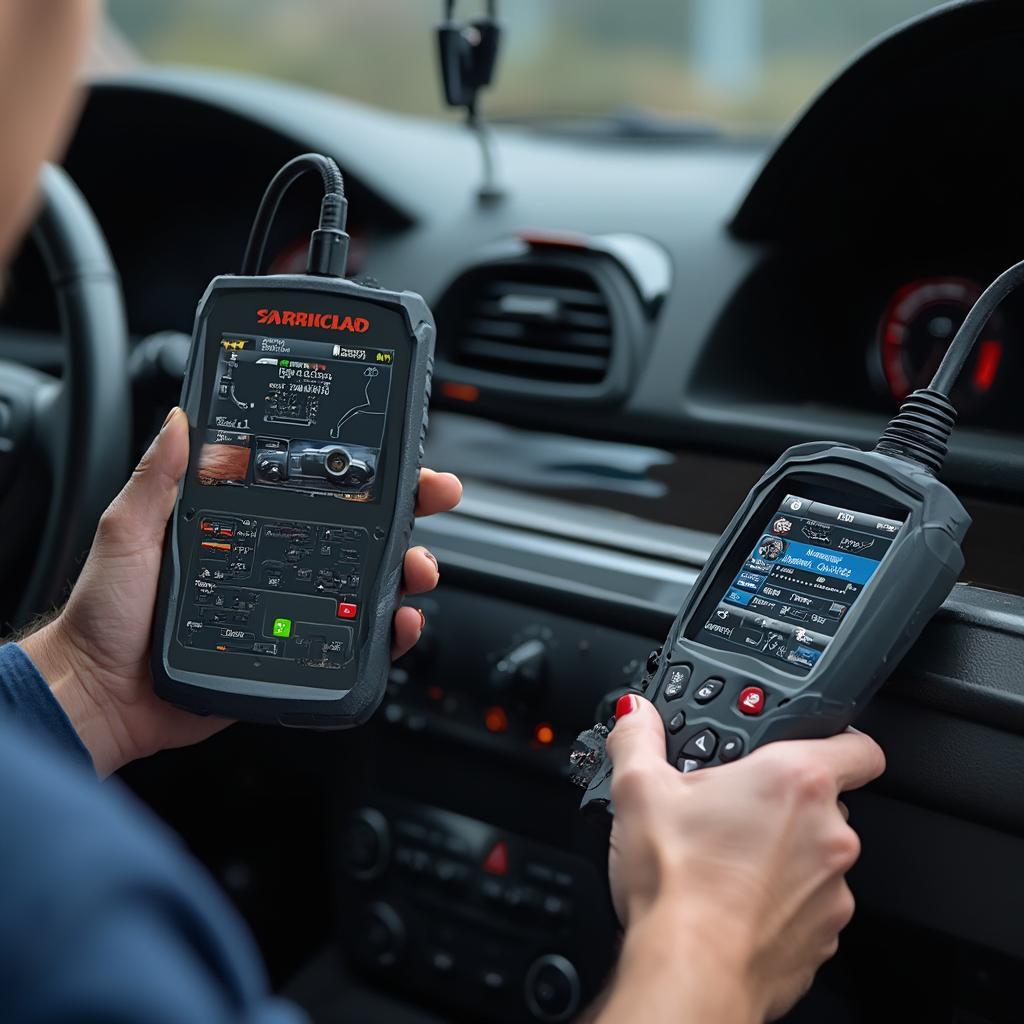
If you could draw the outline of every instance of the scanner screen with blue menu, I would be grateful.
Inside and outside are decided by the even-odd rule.
[[[791,494],[784,498],[694,638],[709,647],[747,653],[797,674],[806,674],[818,662],[891,547],[904,521],[843,508]]]

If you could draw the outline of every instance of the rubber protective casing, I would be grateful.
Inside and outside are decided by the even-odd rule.
[[[175,641],[177,611],[183,583],[177,536],[186,511],[181,508],[185,481],[181,484],[167,533],[154,622],[151,667],[156,694],[170,703],[194,712],[256,722],[325,729],[351,728],[366,723],[383,698],[390,666],[392,618],[399,604],[403,564],[413,525],[420,467],[427,424],[434,351],[435,327],[432,315],[422,296],[411,292],[396,292],[357,284],[346,279],[298,275],[249,277],[221,276],[212,280],[198,306],[191,350],[180,402],[189,417],[191,442],[195,446],[205,424],[198,423],[209,344],[207,329],[220,297],[249,291],[259,298],[252,307],[281,306],[289,295],[311,302],[324,295],[353,299],[399,313],[406,326],[411,355],[404,405],[401,450],[387,452],[388,459],[399,458],[394,508],[376,575],[362,602],[369,616],[366,634],[360,645],[354,684],[345,690],[266,682],[176,669],[169,662],[170,645]],[[234,330],[259,332],[254,324],[236,324]]]
[[[765,472],[734,516],[688,594],[668,636],[653,676],[646,676],[639,687],[666,717],[671,715],[659,692],[672,665],[691,664],[695,686],[708,676],[726,680],[728,694],[748,685],[761,685],[769,696],[764,712],[756,717],[744,716],[728,698],[702,707],[686,702],[686,736],[707,726],[716,732],[742,735],[745,753],[774,740],[831,736],[846,728],[884,682],[946,598],[965,564],[960,546],[972,520],[955,495],[929,471],[918,464],[834,442],[816,442],[790,448]],[[849,494],[849,508],[868,498],[906,511],[906,522],[860,598],[815,666],[802,677],[744,653],[719,650],[688,637],[697,611],[723,586],[722,569],[745,557],[749,535],[771,516],[785,493],[803,494],[815,486]],[[609,805],[611,766],[607,759],[599,768],[583,798],[583,805]],[[667,756],[675,762],[680,744],[668,736]]]

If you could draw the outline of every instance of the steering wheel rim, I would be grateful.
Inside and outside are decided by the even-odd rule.
[[[126,477],[131,447],[131,401],[126,320],[119,278],[102,232],[84,197],[64,171],[48,164],[41,174],[42,205],[31,235],[41,252],[56,299],[67,352],[64,375],[59,382],[36,370],[0,359],[0,493],[15,492],[17,478],[44,465],[51,496],[36,554],[11,619],[16,627],[64,599],[88,549],[99,517]],[[0,578],[17,579],[0,564]],[[17,523],[14,529],[32,527],[38,530],[38,523]]]

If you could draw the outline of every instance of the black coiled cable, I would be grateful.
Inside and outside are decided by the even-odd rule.
[[[318,153],[306,153],[292,159],[279,170],[268,185],[256,214],[242,261],[241,274],[245,276],[255,276],[261,273],[269,233],[284,193],[301,175],[316,170],[322,178],[324,192],[318,229],[311,238],[308,273],[333,276],[344,276],[348,247],[348,236],[344,231],[347,214],[347,203],[341,171],[333,159]]]

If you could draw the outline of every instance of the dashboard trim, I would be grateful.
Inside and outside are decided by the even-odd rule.
[[[602,544],[596,540],[557,541],[526,526],[509,527],[510,519],[519,515],[520,497],[507,491],[499,509],[494,498],[501,490],[490,486],[490,499],[465,498],[467,508],[417,521],[413,539],[436,551],[453,582],[514,591],[519,595],[556,600],[559,609],[661,638],[672,622],[684,595],[699,574],[694,565],[679,565]],[[1024,735],[1024,597],[960,583],[956,587],[895,674],[888,688],[912,700]],[[972,655],[982,637],[999,652],[983,665]],[[523,504],[520,523],[529,523],[531,498]],[[665,541],[676,528],[661,527]],[[1004,680],[1001,686],[992,685],[993,677]],[[628,608],[630,623],[622,617]],[[577,513],[567,508],[567,518]],[[679,531],[683,538],[692,531]]]

